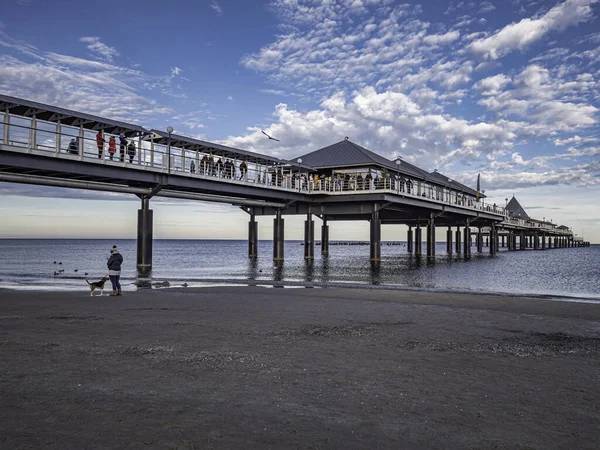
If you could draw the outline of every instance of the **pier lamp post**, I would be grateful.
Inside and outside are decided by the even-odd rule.
[[[400,157],[399,155],[395,161],[395,162],[397,169],[397,175],[396,182],[397,192],[399,193],[400,184],[400,180],[399,169],[402,162]]]
[[[301,189],[301,179],[300,175],[301,167],[300,167],[302,163],[302,158],[298,158],[297,160],[298,166],[298,190],[300,193]]]
[[[168,172],[170,175],[171,165],[171,134],[173,131],[173,127],[169,126],[167,128],[168,137],[167,154],[168,161],[167,162]]]

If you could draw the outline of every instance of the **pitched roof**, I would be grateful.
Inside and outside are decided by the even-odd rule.
[[[429,173],[403,160],[399,168],[396,163],[385,158],[347,139],[336,143],[322,148],[301,156],[303,164],[310,166],[317,169],[322,168],[338,168],[364,166],[374,165],[418,178],[423,179],[428,177]]]
[[[22,116],[35,114],[38,119],[46,121],[56,122],[60,119],[60,124],[78,126],[80,122],[84,129],[93,130],[103,129],[105,132],[114,134],[122,132],[128,135],[139,133],[144,134],[148,131],[140,126],[84,113],[82,113],[58,107],[0,94],[0,110]]]
[[[531,219],[517,200],[514,196],[508,203],[506,207],[510,214],[514,217],[527,220],[531,220]]]

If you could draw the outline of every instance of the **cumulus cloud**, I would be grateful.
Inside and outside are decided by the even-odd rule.
[[[459,31],[454,30],[443,34],[428,35],[424,37],[423,41],[427,44],[438,45],[442,45],[446,44],[451,43],[459,39],[460,35]]]
[[[119,56],[119,52],[114,48],[107,45],[101,42],[99,37],[82,37],[80,41],[88,44],[87,47],[92,53],[94,56],[99,58],[105,61],[112,62],[115,57]]]
[[[485,96],[494,95],[498,95],[506,85],[511,82],[511,78],[503,74],[499,74],[494,76],[488,77],[477,82],[474,87],[481,95]]]
[[[526,18],[517,23],[510,24],[488,37],[473,41],[469,46],[470,50],[475,54],[490,59],[498,59],[515,50],[522,50],[539,40],[552,31],[561,31],[569,27],[588,20],[592,17],[592,10],[591,5],[599,0],[568,0],[552,8],[539,18]]]

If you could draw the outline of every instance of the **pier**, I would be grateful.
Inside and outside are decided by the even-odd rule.
[[[174,134],[172,129],[157,130],[0,94],[0,181],[124,193],[137,196],[140,201],[137,226],[137,268],[141,275],[149,274],[152,267],[153,212],[149,201],[156,196],[232,204],[238,206],[248,214],[248,257],[255,258],[258,254],[258,216],[274,216],[273,261],[285,260],[285,216],[300,215],[305,216],[304,239],[304,258],[309,261],[315,257],[314,217],[321,221],[320,252],[325,257],[329,252],[329,224],[333,221],[368,221],[370,226],[369,253],[372,262],[381,260],[381,225],[407,225],[407,251],[418,257],[436,258],[436,228],[445,228],[447,254],[461,254],[468,259],[474,246],[479,253],[485,248],[493,255],[502,247],[512,250],[563,248],[589,246],[589,242],[577,239],[568,227],[529,217],[514,197],[505,207],[487,203],[485,195],[437,171],[430,173],[399,158],[391,161],[353,142],[349,138],[290,160],[283,159]],[[421,255],[424,242],[427,254]]]

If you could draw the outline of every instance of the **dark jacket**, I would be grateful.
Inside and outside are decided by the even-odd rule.
[[[107,265],[109,270],[120,271],[121,269],[121,265],[123,261],[123,258],[121,254],[117,252],[113,252],[107,261]]]

